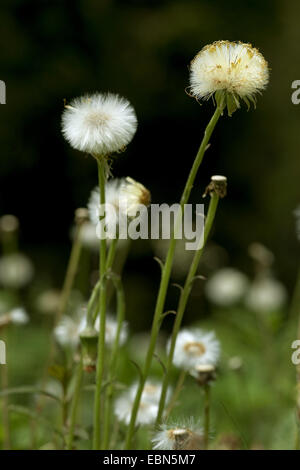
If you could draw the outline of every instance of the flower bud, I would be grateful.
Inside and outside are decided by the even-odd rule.
[[[90,372],[94,371],[96,368],[97,351],[98,339],[98,334],[95,328],[87,326],[80,335],[80,338],[82,349],[83,367],[85,371]]]

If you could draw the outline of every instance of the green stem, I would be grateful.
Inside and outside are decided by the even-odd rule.
[[[87,325],[93,327],[99,312],[97,306],[98,308],[99,302],[99,296],[100,290],[101,280],[99,280],[94,287],[87,307]]]
[[[106,240],[104,236],[101,236],[100,243],[100,256],[99,267],[100,289],[99,306],[100,322],[98,342],[97,367],[96,372],[96,388],[94,406],[94,420],[93,449],[97,451],[100,447],[100,430],[101,414],[103,407],[101,401],[101,395],[104,371],[105,355],[105,339],[106,317],[106,275],[105,277],[106,269]],[[105,205],[105,184],[106,182],[105,167],[104,163],[99,159],[97,160],[98,166],[98,173],[100,197],[100,205]],[[101,226],[105,225],[105,213],[100,219]]]
[[[204,388],[204,396],[205,394],[204,403],[204,449],[207,450],[208,448],[209,442],[210,422],[210,401],[211,395],[210,390],[211,392],[210,385],[205,383]]]
[[[10,430],[9,407],[9,396],[2,396],[2,411],[3,433],[3,441],[4,449],[7,450],[11,449],[11,435]],[[9,385],[8,372],[8,368],[7,364],[0,365],[1,381],[1,389],[8,389]],[[2,332],[2,340],[6,342],[7,337],[6,332]],[[5,338],[4,336],[5,333]]]
[[[163,312],[167,290],[170,278],[176,244],[176,239],[173,232],[170,243],[165,264],[162,270],[161,280],[152,325],[150,340],[142,375],[140,380],[132,410],[130,422],[128,428],[125,445],[125,449],[130,449],[135,427],[136,418],[144,386],[149,373],[156,344],[161,322],[161,316]],[[198,170],[203,158],[212,133],[221,115],[221,109],[217,107],[212,117],[205,130],[203,139],[190,172],[181,198],[180,205],[181,209],[176,219],[175,228],[181,220],[184,210],[184,206],[188,201]]]
[[[167,420],[170,414],[175,406],[178,399],[184,383],[186,376],[186,371],[183,369],[180,374],[171,400],[169,404],[165,414],[166,420]]]
[[[292,298],[290,305],[290,309],[289,314],[290,318],[294,319],[295,318],[299,318],[299,334],[300,332],[300,311],[299,307],[300,303],[300,269],[299,269],[295,286],[293,291]]]
[[[118,235],[117,237],[111,240],[110,246],[108,252],[107,260],[106,265],[106,271],[108,271],[113,268],[112,267],[114,262],[117,244],[118,242]]]
[[[88,303],[87,312],[87,324],[90,326],[94,326],[94,324],[98,315],[98,309],[96,309],[96,305],[100,290],[101,282],[100,279],[94,287],[90,299]],[[115,257],[116,249],[118,238],[112,240],[108,253],[106,264],[106,272],[108,272],[112,267]]]
[[[172,333],[170,347],[166,367],[166,372],[164,376],[156,424],[160,424],[162,420],[170,377],[177,337],[180,329],[183,317],[188,300],[193,284],[193,283],[204,248],[212,227],[218,205],[219,197],[214,191],[211,196],[208,212],[205,223],[204,234],[204,242],[202,247],[196,251],[191,265],[183,288],[180,295],[179,302]]]
[[[300,268],[299,270],[297,279],[292,298],[290,310],[290,317],[294,321],[294,317],[298,323],[297,332],[297,339],[300,339],[300,306],[299,308],[300,302]],[[299,363],[296,367],[296,421],[297,419],[296,427],[297,425],[296,434],[296,438],[295,449],[298,450],[300,449],[300,367]]]
[[[65,278],[62,290],[61,295],[60,301],[57,313],[55,319],[55,325],[59,322],[66,310],[68,301],[74,282],[75,277],[77,270],[81,252],[82,246],[80,234],[81,229],[81,225],[77,225],[69,261]]]
[[[109,445],[110,435],[111,420],[112,410],[112,401],[114,389],[113,381],[115,376],[117,360],[119,351],[119,345],[121,330],[125,315],[125,299],[124,292],[121,280],[118,276],[112,278],[114,283],[117,294],[117,328],[116,335],[113,346],[112,350],[108,369],[109,371],[107,380],[108,384],[106,388],[106,404],[104,412],[104,427],[103,444],[102,448],[107,449]]]
[[[82,246],[80,233],[83,224],[77,223],[70,256],[66,273],[62,290],[59,304],[58,309],[55,316],[53,324],[53,330],[65,312],[67,307],[67,303],[73,286],[76,274],[78,267]],[[46,364],[42,379],[43,387],[45,384],[47,379],[48,373],[49,368],[53,359],[55,351],[55,342],[53,334],[50,340],[49,354],[46,360]],[[37,412],[41,413],[46,398],[41,396],[37,402],[36,408]]]
[[[82,354],[80,354],[80,361],[77,368],[75,379],[75,386],[71,404],[70,417],[69,432],[67,438],[67,449],[72,451],[73,444],[74,432],[76,424],[77,413],[80,394],[83,374],[83,367]]]

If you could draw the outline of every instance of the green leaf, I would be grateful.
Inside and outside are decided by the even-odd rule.
[[[66,368],[60,365],[56,364],[50,366],[48,370],[49,375],[50,375],[58,380],[58,381],[63,382],[66,375]]]
[[[226,101],[228,113],[229,116],[233,116],[232,115],[240,106],[238,101],[236,97],[231,93],[227,93],[226,97]]]

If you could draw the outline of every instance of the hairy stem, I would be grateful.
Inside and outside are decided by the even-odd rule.
[[[149,374],[153,356],[161,323],[161,316],[163,312],[173,261],[176,244],[176,239],[173,232],[170,242],[165,264],[162,270],[161,280],[155,310],[152,325],[150,340],[145,362],[132,410],[131,417],[126,437],[125,448],[130,450],[132,438],[134,433],[137,414],[145,382]],[[203,158],[212,133],[221,115],[221,110],[218,106],[206,128],[203,139],[195,159],[186,183],[180,202],[181,210],[175,222],[175,231],[181,221],[185,205],[188,201],[198,170]]]
[[[69,430],[67,438],[67,449],[72,451],[73,444],[74,432],[76,424],[77,413],[80,395],[82,381],[83,373],[83,369],[82,354],[80,354],[80,361],[77,367],[75,379],[75,386],[73,395],[72,400],[70,414],[70,419]]]
[[[211,198],[205,223],[204,236],[204,242],[202,247],[196,251],[191,265],[182,291],[180,295],[178,307],[172,332],[169,352],[166,367],[166,372],[164,376],[156,424],[160,424],[162,420],[170,377],[177,337],[180,329],[183,317],[194,280],[201,257],[210,232],[212,227],[218,205],[219,197],[215,192],[213,192]]]
[[[94,403],[94,410],[93,449],[97,451],[100,447],[100,442],[101,436],[100,434],[101,414],[103,410],[103,405],[101,401],[102,386],[103,382],[105,358],[105,338],[106,316],[106,275],[105,277],[106,269],[106,241],[103,232],[100,241],[100,254],[99,267],[100,289],[99,306],[100,322],[98,342],[97,364],[96,375],[96,387]],[[98,173],[100,197],[100,204],[104,209],[105,199],[105,185],[106,181],[105,166],[101,160],[97,160],[98,166]],[[100,223],[103,229],[105,223],[105,212],[100,218]]]
[[[108,382],[105,393],[106,395],[106,404],[104,412],[104,427],[103,444],[102,448],[107,449],[109,445],[110,435],[111,429],[112,401],[114,389],[114,385],[113,383],[115,376],[118,355],[121,330],[125,315],[125,299],[124,292],[121,280],[118,276],[113,278],[114,285],[117,293],[117,328],[116,335],[111,353],[111,355],[108,370],[109,370],[107,382]]]
[[[210,423],[210,415],[211,389],[209,384],[205,384],[204,387],[204,396],[205,394],[204,403],[204,449],[207,450],[209,445],[209,441]]]

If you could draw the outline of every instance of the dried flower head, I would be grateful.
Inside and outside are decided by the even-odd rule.
[[[220,344],[216,337],[214,332],[205,332],[198,328],[184,329],[178,333],[175,349],[173,361],[176,366],[185,370],[190,371],[194,370],[198,365],[215,365],[219,359],[220,351]],[[170,341],[167,346],[168,351],[170,347]]]
[[[240,300],[244,295],[246,291],[248,284],[247,278],[244,274],[237,270],[233,268],[222,268],[212,275],[205,285],[205,292],[209,300],[217,305],[224,306],[229,306],[234,304]]]
[[[160,429],[154,436],[152,440],[154,450],[199,450],[203,449],[203,436],[202,429],[194,424],[192,420],[186,425],[162,425]]]
[[[142,184],[137,182],[131,178],[128,177],[119,179],[117,178],[109,180],[106,185],[105,194],[105,229],[107,238],[115,238],[116,234],[116,228],[122,223],[127,227],[127,219],[136,217],[138,211],[141,206],[148,206],[150,202],[150,193]],[[92,192],[88,204],[88,206],[91,222],[97,226],[99,224],[100,212],[100,198],[99,189],[97,186]]]
[[[217,41],[212,44],[205,46],[195,57],[191,63],[190,72],[190,93],[197,98],[207,100],[214,95],[218,104],[223,103],[223,108],[227,105],[229,116],[240,106],[239,102],[241,98],[249,107],[251,101],[255,104],[255,95],[265,89],[269,79],[269,72],[268,65],[262,54],[250,44],[239,42],[221,41]]]
[[[141,206],[149,206],[151,199],[151,195],[149,190],[145,188],[142,184],[129,177],[125,178],[127,179],[123,179],[120,188],[120,200],[119,202],[121,210],[130,217],[135,218],[140,207]]]
[[[191,375],[195,378],[199,386],[202,386],[210,383],[216,379],[216,369],[215,365],[209,364],[198,364],[194,369],[190,371]]]
[[[134,109],[126,99],[115,94],[108,93],[104,94],[97,93],[93,95],[87,95],[73,100],[70,104],[66,106],[62,116],[62,133],[71,146],[78,150],[89,153],[97,157],[107,156],[125,147],[132,139],[136,131],[137,125],[137,119]]]

